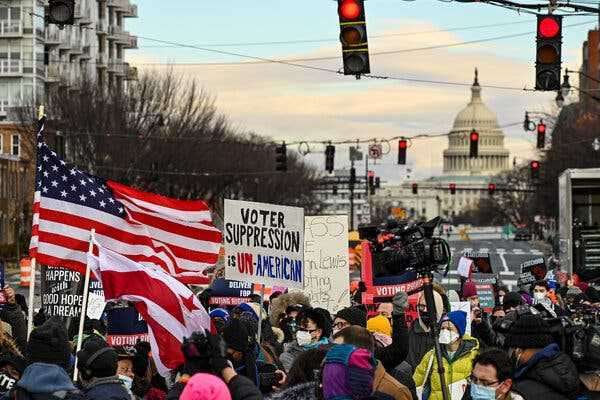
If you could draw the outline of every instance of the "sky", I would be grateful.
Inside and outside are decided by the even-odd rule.
[[[442,151],[448,146],[446,137],[415,140],[408,153],[408,167],[396,166],[396,142],[384,142],[388,137],[449,133],[455,116],[469,102],[469,86],[431,84],[393,80],[356,79],[325,71],[278,64],[240,64],[254,59],[217,53],[223,51],[269,59],[332,57],[326,60],[296,62],[308,66],[336,70],[342,66],[336,1],[330,0],[200,0],[170,0],[161,4],[156,0],[137,0],[139,18],[126,20],[126,29],[138,37],[139,49],[126,51],[128,61],[146,72],[159,72],[170,64],[185,63],[193,65],[176,66],[175,71],[190,79],[195,79],[214,97],[216,106],[237,127],[286,142],[369,139],[377,139],[389,153],[370,167],[385,182],[397,183],[407,179],[419,179],[442,173]],[[377,75],[471,84],[477,66],[481,85],[507,86],[515,89],[533,86],[535,49],[535,16],[484,4],[421,0],[367,0],[365,4],[372,74]],[[536,158],[535,137],[523,131],[521,125],[525,110],[555,112],[554,94],[483,88],[483,101],[496,113],[506,135],[505,144],[519,163]],[[581,47],[588,30],[596,28],[598,17],[589,16],[568,16],[563,23],[563,66],[577,70],[581,62]],[[324,144],[311,144],[306,161],[324,169]],[[520,33],[526,35],[465,45],[421,50],[414,49],[451,44]],[[336,168],[349,167],[348,146],[336,146]],[[198,47],[172,46],[152,39]],[[274,43],[309,39],[310,43]],[[372,55],[379,52],[392,52],[388,54]]]

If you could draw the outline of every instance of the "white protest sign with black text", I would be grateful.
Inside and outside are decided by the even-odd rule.
[[[310,299],[310,304],[314,307],[321,307],[333,314],[343,308],[350,306],[349,282],[348,243],[348,216],[313,216],[305,217],[304,258],[305,265],[304,292]]]
[[[289,288],[304,288],[304,210],[300,208],[261,203],[225,199],[224,244],[226,258],[225,275],[226,279],[263,284],[267,286],[281,286]]]

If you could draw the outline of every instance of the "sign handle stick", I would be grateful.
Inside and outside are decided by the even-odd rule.
[[[31,258],[31,269],[30,276],[31,276],[30,280],[28,304],[29,305],[28,310],[27,336],[28,338],[33,328],[33,320],[34,298],[35,291],[36,273],[36,258]]]
[[[257,338],[259,347],[261,342],[262,328],[262,324],[264,308],[263,306],[264,302],[265,289],[265,285],[263,283],[261,290],[261,291],[259,314],[258,333]]]
[[[86,265],[86,270],[85,274],[83,294],[82,305],[80,316],[78,333],[77,340],[76,354],[80,351],[82,346],[84,325],[87,310],[87,306],[89,290],[90,270],[90,266],[89,261]],[[88,251],[89,255],[93,252],[93,246],[95,231],[93,228],[90,233],[90,239]],[[78,375],[78,361],[76,356],[73,377],[73,381],[77,383]]]

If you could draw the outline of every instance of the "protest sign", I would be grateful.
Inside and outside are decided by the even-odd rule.
[[[518,286],[520,287],[526,285],[531,284],[540,279],[544,279],[547,271],[545,262],[544,258],[540,257],[529,261],[527,261],[521,264],[521,271],[518,280]]]
[[[419,318],[418,307],[417,309],[418,304],[418,300],[420,295],[417,293],[409,296],[408,301],[409,306],[405,311],[405,320],[406,326],[411,327],[414,322]]]
[[[302,208],[225,199],[224,244],[226,259],[225,278],[239,281],[264,284],[270,286],[281,286],[289,288],[304,288],[304,212]]]
[[[483,273],[472,273],[470,281],[474,282],[476,287],[481,309],[487,312],[491,312],[495,305],[495,290],[494,288],[497,284],[498,279],[495,274]]]
[[[458,275],[465,278],[469,278],[472,271],[473,264],[472,260],[466,257],[460,257],[457,269]]]
[[[225,306],[238,305],[248,301],[248,298],[252,292],[253,283],[247,282],[243,282],[219,278],[214,280],[211,286],[212,291],[210,301],[211,305]]]
[[[311,306],[325,308],[332,314],[343,308],[350,306],[349,285],[349,272],[347,243],[348,217],[344,216],[315,216],[305,217],[304,252],[305,276],[303,293],[309,297]]]
[[[116,307],[106,311],[107,319],[107,334],[106,339],[108,344],[112,346],[122,346],[126,348],[133,348],[138,341],[149,341],[148,328],[146,323],[141,316],[133,306]]]
[[[491,262],[490,253],[465,252],[463,256],[470,259],[473,261],[473,265],[472,272],[487,273],[493,273]]]
[[[471,335],[471,313],[470,304],[467,300],[467,302],[450,302],[451,311],[464,311],[467,315],[467,322],[465,332],[466,334]]]
[[[91,291],[88,296],[88,300],[86,312],[87,317],[91,319],[100,319],[104,311],[106,304],[105,299],[103,294],[98,294]]]

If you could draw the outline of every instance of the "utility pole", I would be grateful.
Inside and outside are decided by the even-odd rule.
[[[350,196],[350,231],[354,231],[354,188],[356,179],[355,178],[354,157],[351,157],[351,161],[350,178],[349,182]]]

